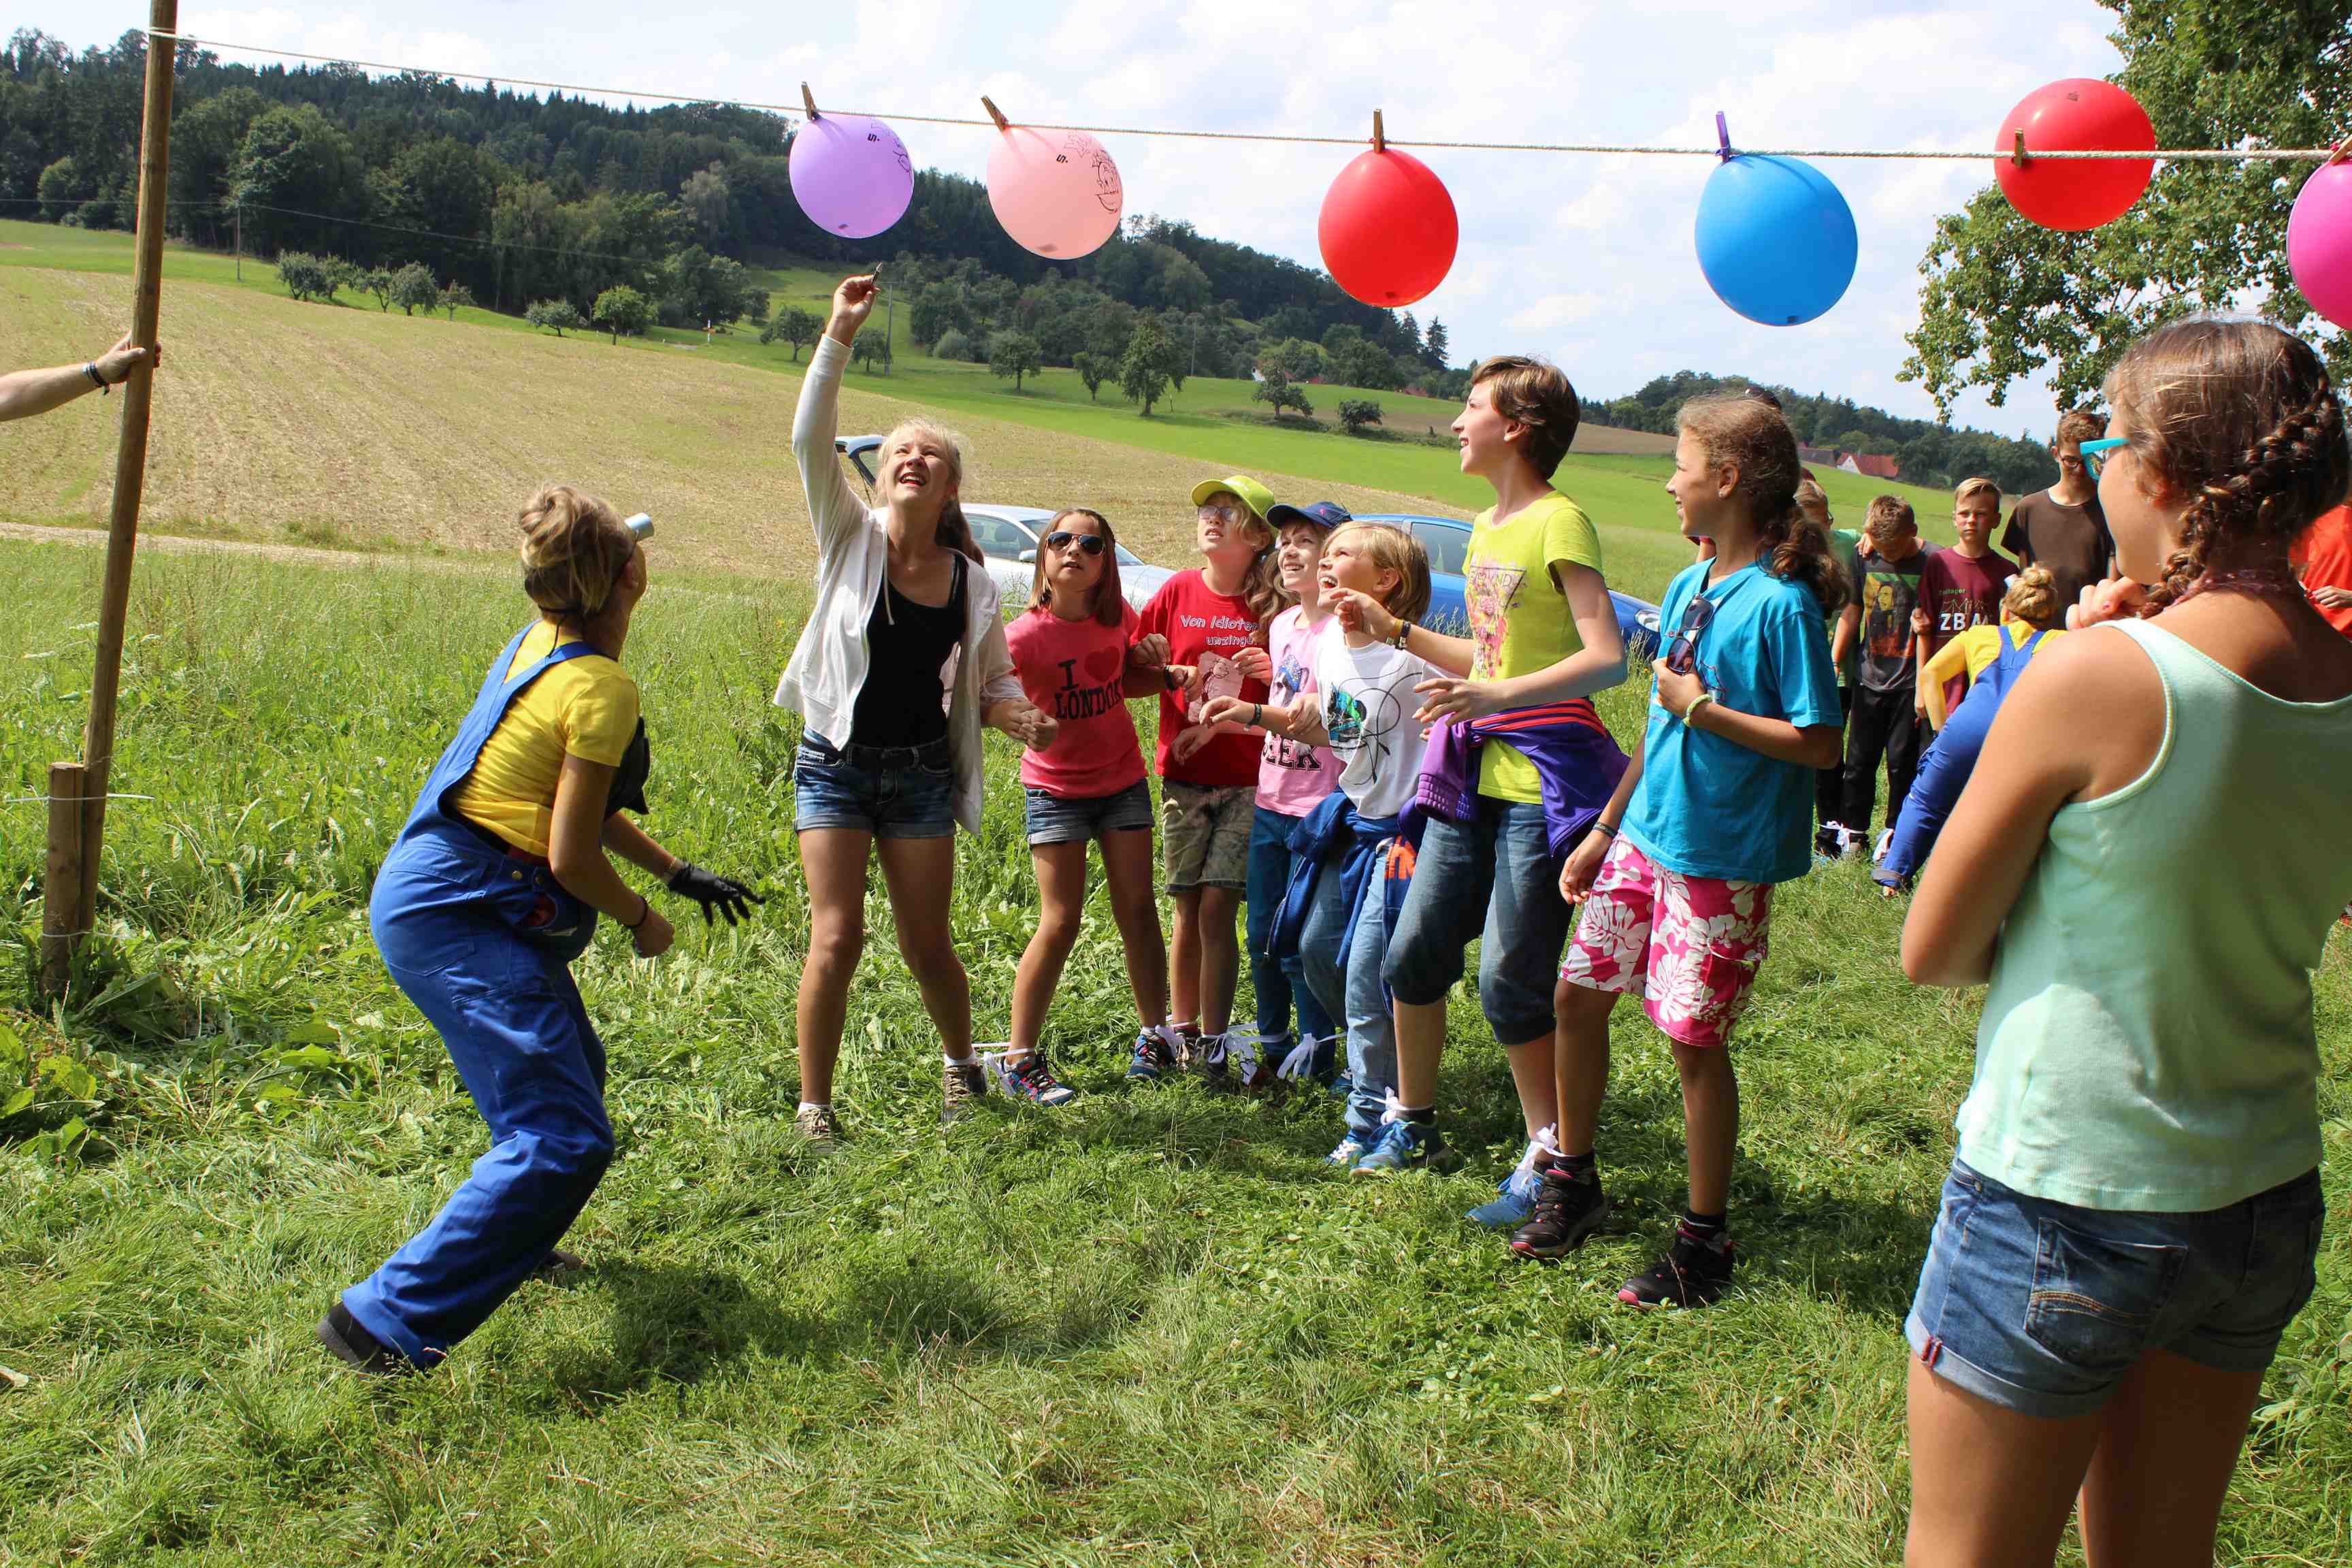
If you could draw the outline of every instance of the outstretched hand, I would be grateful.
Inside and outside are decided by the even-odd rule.
[[[876,274],[851,276],[837,286],[833,297],[832,325],[846,328],[845,333],[835,334],[846,342],[866,320],[878,296],[879,287]]]
[[[669,890],[700,904],[708,925],[721,915],[731,925],[749,916],[751,905],[764,903],[765,899],[740,881],[709,872],[688,862],[681,862],[666,881]]]

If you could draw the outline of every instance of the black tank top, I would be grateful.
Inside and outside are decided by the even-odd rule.
[[[914,747],[941,741],[947,736],[945,663],[964,636],[967,557],[956,552],[951,595],[945,606],[927,606],[909,600],[885,578],[866,627],[870,663],[853,710],[851,743],[877,747]]]

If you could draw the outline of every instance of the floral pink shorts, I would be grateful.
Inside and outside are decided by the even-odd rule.
[[[1672,1040],[1696,1048],[1726,1045],[1767,953],[1771,885],[1683,875],[1665,870],[1649,860],[1628,838],[1616,838],[1593,882],[1562,963],[1561,978],[1594,990],[1641,993],[1648,1017]]]

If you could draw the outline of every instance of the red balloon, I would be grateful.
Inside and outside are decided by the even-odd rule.
[[[1997,179],[2005,195],[2021,214],[2039,226],[2064,232],[2095,228],[2121,216],[2139,198],[2152,176],[2154,158],[2103,160],[2033,160],[2032,153],[2054,151],[2156,151],[2158,140],[2147,114],[2129,93],[2108,81],[2074,78],[2044,86],[2021,100],[2002,121],[1997,139]],[[2018,132],[2022,132],[2029,158],[2021,168],[2013,156]]]
[[[1438,287],[1450,269],[1458,245],[1458,220],[1449,193],[1436,175],[1415,157],[1391,148],[1360,153],[1341,171],[1326,194],[1318,221],[1318,241],[1326,266],[1343,291],[1362,301],[1378,307],[1402,307],[1419,300]]]

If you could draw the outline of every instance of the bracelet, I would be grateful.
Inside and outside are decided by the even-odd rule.
[[[1593,829],[1602,834],[1613,841],[1618,836],[1620,828],[1601,819],[1596,816],[1593,825]]]
[[[1703,708],[1717,701],[1714,692],[1702,690],[1686,708],[1682,718],[1686,726],[1696,728],[1696,718]]]
[[[642,930],[650,918],[650,901],[641,892],[641,916],[635,923],[621,922],[625,930],[635,932]]]
[[[1392,638],[1389,639],[1391,645],[1401,651],[1409,651],[1409,639],[1414,624],[1400,620],[1397,632]]]
[[[1262,704],[1254,703],[1252,707],[1252,719],[1249,725],[1253,728],[1265,728],[1263,721],[1264,710]]]
[[[88,362],[83,368],[83,372],[100,391],[102,395],[110,394],[112,384],[106,381],[96,366],[95,362]]]
[[[1171,692],[1179,689],[1181,684],[1171,668],[1163,666],[1161,670],[1165,689]]]

